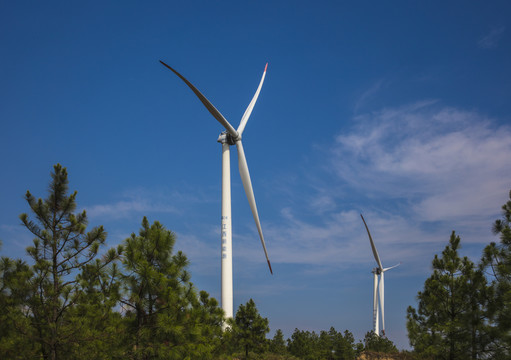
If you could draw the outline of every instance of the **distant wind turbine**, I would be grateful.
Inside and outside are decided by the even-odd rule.
[[[385,272],[400,265],[400,263],[388,268],[383,268],[380,258],[367,225],[363,216],[360,214],[363,221],[368,234],[373,254],[378,266],[372,270],[374,276],[373,299],[373,326],[375,334],[379,336],[379,313],[378,302],[381,310],[382,330],[382,335],[385,336],[385,329],[384,306],[384,272]],[[378,276],[380,277],[379,284],[378,283]]]
[[[162,61],[159,62],[173,72],[186,83],[213,116],[226,130],[221,133],[217,141],[222,144],[222,203],[221,226],[221,267],[222,271],[221,282],[221,302],[226,318],[233,318],[233,284],[232,261],[232,238],[231,215],[230,158],[230,145],[236,145],[238,154],[238,162],[240,175],[244,188],[258,231],[259,235],[271,274],[272,270],[267,251],[258,214],[250,177],[241,139],[245,127],[259,95],[262,86],[264,81],[268,64],[266,64],[263,74],[256,92],[241,119],[238,129],[236,130],[199,90],[184,77],[174,69]]]

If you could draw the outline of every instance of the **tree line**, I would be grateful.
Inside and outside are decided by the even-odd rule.
[[[77,212],[76,191],[70,194],[67,170],[58,163],[52,170],[47,197],[37,199],[28,190],[25,196],[31,214],[20,214],[20,221],[34,237],[33,244],[27,248],[28,261],[0,257],[0,359],[7,359],[226,359],[246,358],[261,359],[358,359],[363,352],[399,353],[391,341],[370,331],[357,343],[350,331],[339,332],[333,328],[318,333],[296,329],[288,340],[279,328],[269,340],[269,320],[260,315],[253,299],[239,306],[234,319],[228,319],[227,328],[223,329],[224,314],[217,301],[206,292],[197,290],[188,271],[189,261],[183,252],[174,251],[176,235],[157,221],[151,224],[145,216],[139,229],[115,248],[102,251],[108,234],[102,226],[87,230],[88,221],[86,211]],[[492,229],[500,238],[500,243],[490,243],[484,250],[480,262],[476,264],[459,255],[460,239],[453,231],[448,246],[433,261],[433,273],[417,296],[418,306],[407,308],[407,328],[413,353],[401,352],[402,358],[433,359],[511,359],[511,199],[503,207],[503,218],[496,221]]]
[[[262,357],[309,359],[321,357],[326,359],[353,358],[364,346],[355,343],[351,332],[337,333],[334,329],[318,334],[296,330],[290,339],[284,341],[282,331],[277,330],[273,339],[265,338],[269,331],[269,321],[260,315],[252,299],[239,307],[234,319],[229,319],[226,331],[222,327],[224,314],[217,301],[204,291],[197,291],[188,272],[189,260],[181,251],[174,252],[176,235],[157,221],[151,224],[145,216],[138,234],[133,233],[118,246],[102,252],[108,234],[102,226],[87,229],[88,222],[86,211],[77,212],[76,191],[70,194],[67,170],[58,163],[52,170],[47,197],[37,199],[28,190],[24,197],[31,211],[20,215],[21,222],[34,237],[33,244],[27,248],[28,261],[2,256],[0,263],[0,358],[5,359],[226,359],[238,357]]]

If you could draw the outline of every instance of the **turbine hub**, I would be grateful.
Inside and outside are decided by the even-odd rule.
[[[226,143],[229,145],[235,145],[236,141],[241,139],[241,136],[237,135],[239,136],[236,138],[229,133],[228,131],[223,131],[219,136],[217,140],[217,142],[222,143],[222,144]]]

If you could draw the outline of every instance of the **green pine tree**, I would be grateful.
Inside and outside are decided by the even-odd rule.
[[[269,351],[274,354],[281,355],[283,355],[287,353],[287,349],[286,344],[283,333],[281,329],[277,329],[275,333],[273,338],[270,341],[269,347]]]
[[[125,240],[123,261],[124,273],[124,295],[121,301],[126,323],[126,357],[133,359],[209,359],[220,342],[223,313],[215,299],[211,299],[205,291],[198,295],[190,279],[190,275],[187,270],[188,260],[182,252],[173,253],[176,238],[175,234],[165,228],[158,221],[151,224],[145,216],[138,236],[134,234]]]
[[[310,360],[323,359],[328,360],[333,359],[352,360],[356,359],[361,353],[363,348],[362,344],[356,343],[353,334],[346,329],[344,333],[336,331],[334,327],[330,327],[329,331],[320,331],[319,335],[314,332],[295,329],[290,339],[288,339],[288,352],[299,359]]]
[[[335,352],[334,347],[334,342],[337,334],[338,334],[336,330],[332,327],[327,331],[321,330],[319,334],[318,345],[318,354],[319,358],[331,360],[334,359]]]
[[[68,194],[68,177],[66,169],[57,163],[52,173],[47,198],[36,200],[28,190],[25,198],[32,212],[33,220],[26,214],[21,214],[20,218],[24,226],[34,235],[33,245],[26,250],[33,261],[31,278],[25,283],[25,291],[29,292],[24,305],[24,321],[16,324],[21,336],[26,336],[32,341],[39,344],[40,356],[45,359],[66,358],[73,349],[87,341],[83,325],[72,313],[76,305],[83,301],[86,295],[82,288],[83,283],[77,275],[85,266],[95,263],[98,272],[107,267],[118,255],[115,250],[109,251],[101,260],[95,261],[100,246],[104,244],[107,234],[101,225],[86,233],[87,216],[85,211],[75,214],[77,193]]]
[[[234,319],[230,319],[229,323],[231,327],[232,338],[237,348],[242,349],[245,354],[245,358],[248,358],[250,350],[251,351],[260,353],[266,350],[266,334],[270,331],[269,326],[269,322],[267,318],[263,318],[259,313],[254,302],[251,298],[245,305],[241,304],[237,311]]]
[[[392,341],[383,336],[376,335],[376,332],[372,331],[367,332],[364,338],[364,350],[384,353],[388,354],[389,353],[397,353],[398,350]]]
[[[30,327],[26,317],[25,304],[30,292],[25,284],[32,275],[32,273],[28,265],[23,260],[14,260],[7,257],[1,257],[0,263],[0,359],[25,359],[37,357],[37,354],[40,353],[39,344],[29,340],[34,337],[33,331]],[[23,329],[22,333],[16,329]]]
[[[362,350],[362,345],[359,343],[355,343],[355,339],[353,335],[349,330],[345,330],[344,335],[340,332],[336,332],[333,326],[330,331],[331,336],[333,340],[333,355],[333,359],[352,360],[357,358],[360,354]]]
[[[496,359],[509,359],[511,356],[511,323],[511,190],[509,196],[510,199],[502,207],[502,218],[496,220],[493,226],[493,233],[501,238],[499,243],[492,242],[484,249],[481,266],[492,281],[489,287],[488,294],[489,300],[487,310],[487,314],[490,319],[492,326],[491,338],[493,341],[490,347],[492,357]]]
[[[460,239],[453,231],[448,246],[443,250],[441,258],[436,254],[433,263],[433,275],[424,283],[424,290],[418,293],[418,310],[410,306],[407,310],[407,326],[410,343],[417,353],[437,359],[477,359],[481,354],[481,347],[478,343],[479,334],[485,334],[484,320],[479,315],[482,309],[480,301],[485,288],[485,283],[480,271],[475,269],[474,265],[467,257],[461,258],[458,253],[460,246]]]
[[[122,358],[124,351],[122,321],[121,315],[117,310],[120,297],[121,275],[116,262],[112,262],[108,267],[104,267],[101,260],[97,258],[95,262],[83,266],[78,278],[84,296],[70,310],[69,317],[73,319],[73,323],[80,324],[83,340],[76,346],[68,350],[67,357],[79,359],[83,358],[106,359]],[[122,252],[122,246],[117,251]]]
[[[288,350],[290,354],[299,358],[306,360],[311,360],[318,359],[319,355],[319,336],[313,331],[303,331],[296,328],[288,341]]]

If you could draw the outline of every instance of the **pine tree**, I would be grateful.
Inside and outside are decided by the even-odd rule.
[[[418,310],[410,306],[407,310],[407,326],[410,343],[418,353],[438,359],[478,359],[484,352],[484,348],[479,341],[479,337],[484,338],[485,332],[484,319],[479,316],[482,310],[482,306],[480,300],[485,290],[485,281],[479,270],[475,269],[474,264],[466,257],[462,258],[457,254],[460,246],[460,239],[453,231],[448,246],[443,250],[441,258],[436,254],[433,263],[433,275],[424,283],[424,290],[418,293]]]
[[[215,299],[211,299],[205,291],[198,295],[190,279],[190,274],[186,269],[189,263],[185,255],[181,252],[173,253],[176,238],[175,234],[165,228],[157,221],[151,225],[145,216],[138,236],[133,234],[125,242],[125,249],[123,261],[124,270],[124,295],[121,302],[125,314],[127,355],[130,359],[178,359],[191,358],[195,359],[210,358],[221,336],[221,324],[223,313]]]
[[[269,322],[267,318],[263,318],[259,313],[254,302],[251,298],[245,305],[241,304],[237,311],[234,319],[230,321],[233,340],[238,348],[243,349],[246,358],[248,358],[249,351],[262,352],[266,349],[266,339],[265,335],[270,331],[269,326]]]
[[[364,350],[378,352],[387,353],[397,353],[398,350],[392,341],[383,336],[376,335],[376,332],[372,331],[367,332],[364,338]]]
[[[313,331],[303,331],[296,328],[288,341],[288,349],[289,353],[295,356],[305,360],[313,360],[318,358],[319,354],[319,336]]]
[[[330,331],[331,335],[333,339],[334,353],[334,359],[351,360],[355,359],[359,356],[362,351],[362,344],[358,343],[358,344],[355,343],[355,339],[353,335],[350,331],[346,330],[344,331],[344,335],[340,332],[336,332],[333,326]]]
[[[39,352],[39,345],[30,341],[31,329],[26,323],[26,319],[24,308],[27,297],[30,293],[25,285],[32,275],[29,267],[23,260],[14,260],[7,257],[1,257],[0,262],[0,359],[24,359],[36,357]],[[20,327],[20,323],[25,330],[23,334],[15,330]]]
[[[82,284],[77,274],[83,267],[94,263],[100,246],[104,244],[107,235],[102,226],[93,228],[90,232],[86,232],[87,216],[85,210],[75,215],[77,191],[68,195],[68,177],[66,169],[57,163],[52,173],[47,198],[36,200],[28,190],[25,197],[35,219],[31,220],[27,214],[21,214],[20,218],[24,226],[34,235],[33,246],[26,248],[34,263],[31,267],[33,274],[26,286],[31,293],[24,305],[27,310],[25,314],[25,322],[16,324],[21,333],[39,344],[42,358],[55,360],[62,357],[83,341],[84,328],[71,313],[75,306],[84,299],[85,294],[82,290]],[[118,255],[115,250],[111,250],[95,264],[98,272],[107,267]]]
[[[334,342],[336,333],[335,329],[331,328],[329,332],[322,330],[320,331],[317,346],[317,354],[318,358],[329,360],[334,359],[333,354],[334,356]]]
[[[488,303],[487,313],[493,326],[491,336],[493,341],[491,350],[492,358],[507,359],[511,357],[511,334],[509,330],[511,327],[511,190],[509,196],[510,199],[502,207],[502,218],[495,221],[492,230],[495,235],[499,235],[500,239],[499,244],[492,242],[484,249],[481,266],[492,280],[488,293],[489,302]]]
[[[121,314],[116,311],[120,297],[121,275],[116,262],[112,262],[108,267],[104,268],[101,260],[97,259],[93,263],[83,266],[78,278],[83,294],[78,302],[70,309],[69,316],[75,324],[80,324],[82,341],[75,347],[68,350],[66,355],[70,358],[106,359],[120,358],[125,351],[122,341],[122,330]],[[122,252],[122,247],[118,247],[118,252]]]
[[[280,355],[284,355],[287,351],[286,342],[285,342],[283,333],[281,329],[277,329],[274,335],[274,337],[270,340],[269,351],[274,354]]]

